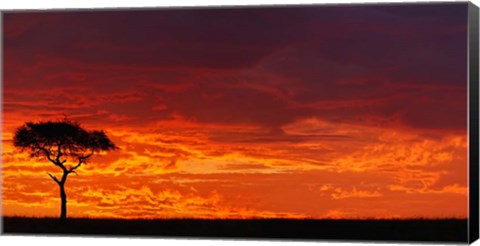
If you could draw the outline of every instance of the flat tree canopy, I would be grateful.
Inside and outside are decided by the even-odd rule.
[[[81,158],[85,159],[95,152],[100,151],[113,150],[117,148],[113,142],[108,138],[103,130],[97,130],[89,131],[85,130],[76,122],[65,120],[59,121],[51,121],[34,123],[29,121],[17,129],[14,139],[14,146],[22,148],[23,151],[28,151],[32,157],[39,156],[46,156],[51,162],[58,163],[65,163],[66,160],[61,160],[61,157],[68,157]]]

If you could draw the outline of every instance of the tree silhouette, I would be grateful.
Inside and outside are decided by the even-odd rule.
[[[108,138],[103,130],[99,130],[88,131],[82,128],[78,122],[71,121],[67,118],[57,121],[38,122],[38,123],[27,122],[16,130],[14,137],[14,146],[21,149],[21,151],[28,151],[32,157],[43,157],[60,168],[63,172],[61,179],[47,172],[47,173],[60,187],[61,209],[60,220],[66,220],[67,216],[67,199],[65,189],[65,184],[69,174],[74,173],[78,175],[76,171],[81,165],[86,163],[95,153],[117,149],[116,145]]]

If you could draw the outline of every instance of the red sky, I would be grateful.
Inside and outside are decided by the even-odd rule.
[[[58,188],[45,172],[60,172],[44,159],[33,159],[13,148],[11,141],[16,128],[28,121],[55,120],[67,115],[89,129],[104,129],[121,150],[98,155],[68,178],[67,186],[69,215],[75,217],[162,218],[180,217],[225,218],[276,217],[311,218],[467,217],[467,3],[454,4],[270,8],[204,9],[68,12],[9,12],[3,18],[4,51],[2,159],[3,193],[3,214],[8,215],[37,216],[57,216],[59,212]]]

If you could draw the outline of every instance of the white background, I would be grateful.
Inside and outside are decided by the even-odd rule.
[[[239,240],[209,240],[187,239],[149,239],[143,238],[139,239],[123,238],[74,237],[60,237],[6,236],[2,235],[0,238],[0,245],[46,245],[55,246],[66,245],[70,246],[83,245],[108,245],[113,246],[136,245],[151,245],[174,246],[190,245],[201,246],[251,246],[255,245],[264,246],[305,246],[316,245],[321,246],[332,245],[345,246],[358,245],[371,246],[396,245],[396,244],[374,243],[316,242],[269,241]],[[232,5],[286,4],[330,3],[364,3],[368,2],[372,3],[383,2],[416,2],[411,0],[391,0],[387,1],[375,0],[277,0],[181,0],[94,0],[80,0],[75,2],[67,0],[62,1],[54,0],[0,0],[0,10],[19,9],[43,9],[88,8],[137,7],[183,6]],[[472,2],[480,7],[480,0],[473,0]],[[479,241],[473,245],[480,246]],[[440,2],[438,1],[428,1],[431,2]]]

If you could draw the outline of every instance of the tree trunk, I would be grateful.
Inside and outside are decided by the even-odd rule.
[[[65,190],[65,184],[67,179],[68,173],[65,168],[62,178],[58,184],[60,188],[61,207],[60,220],[65,221],[66,221],[67,217],[67,198]]]
[[[61,210],[60,219],[63,221],[65,221],[67,217],[67,201],[66,194],[65,190],[64,183],[61,183],[59,184],[60,188],[61,206]]]

